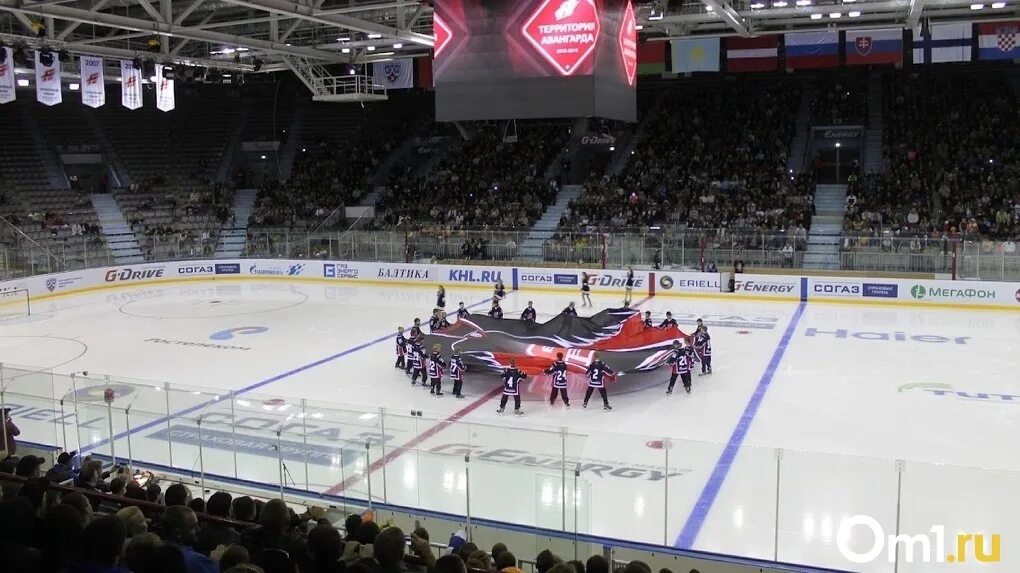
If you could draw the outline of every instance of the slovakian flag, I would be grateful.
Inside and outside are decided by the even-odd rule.
[[[961,23],[937,24],[915,28],[913,32],[912,60],[914,64],[955,62],[970,61],[972,49],[972,23]]]
[[[779,35],[770,35],[750,38],[732,37],[725,38],[726,60],[726,72],[750,72],[773,71],[778,69],[778,45]]]
[[[838,67],[840,63],[839,52],[839,32],[835,29],[818,31],[794,33],[787,33],[784,37],[786,60],[786,68],[790,69]]]
[[[901,29],[880,29],[876,30],[846,30],[846,65],[893,64],[901,63],[903,58],[903,42]]]
[[[1007,21],[1005,22],[981,23],[977,24],[979,37],[979,60],[1020,59],[1020,21]]]

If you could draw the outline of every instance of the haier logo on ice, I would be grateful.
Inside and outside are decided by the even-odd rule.
[[[449,270],[448,282],[494,283],[502,279],[502,271],[476,270]]]
[[[163,278],[164,267],[158,267],[156,268],[144,269],[138,270],[129,268],[121,269],[110,269],[105,275],[105,282],[126,281],[143,280],[155,278]]]
[[[805,330],[805,337],[830,337],[841,340],[854,339],[868,341],[904,342],[908,341],[939,344],[946,343],[961,345],[966,345],[970,337],[965,336],[949,337],[938,335],[911,335],[901,331],[887,332],[853,332],[845,329],[823,330],[814,327],[810,327]]]

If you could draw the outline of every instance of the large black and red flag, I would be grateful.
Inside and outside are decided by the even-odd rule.
[[[470,370],[496,372],[508,365],[511,358],[516,359],[518,367],[529,375],[539,374],[556,360],[557,353],[563,353],[570,372],[580,374],[585,372],[595,353],[611,368],[619,374],[652,370],[666,363],[673,340],[689,338],[676,327],[660,328],[645,328],[638,310],[623,308],[604,310],[590,317],[577,317],[561,314],[544,323],[507,319],[497,319],[475,314],[459,320],[443,331],[425,336],[425,347],[430,350],[438,343],[441,347],[441,354],[447,358],[456,349]]]

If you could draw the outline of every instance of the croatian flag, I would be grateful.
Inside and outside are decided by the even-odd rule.
[[[903,34],[901,29],[881,29],[877,30],[846,30],[846,65],[897,64],[902,62],[903,56]]]
[[[779,36],[775,35],[746,38],[736,37],[725,37],[725,46],[727,59],[726,72],[750,72],[773,71],[778,68],[778,40]]]
[[[838,67],[840,63],[839,56],[839,33],[836,29],[819,31],[785,34],[784,38],[786,50],[786,68],[791,69],[833,67]]]
[[[1020,59],[1020,21],[1009,21],[1005,22],[978,23],[979,42],[979,59],[986,60]]]
[[[971,61],[972,33],[972,23],[966,23],[933,24],[930,28],[924,27],[916,28],[913,32],[913,64]]]

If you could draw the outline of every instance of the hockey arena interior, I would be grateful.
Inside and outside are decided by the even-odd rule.
[[[1020,107],[1020,21],[1014,1],[948,0],[0,0],[0,401],[4,452],[0,457],[0,540],[8,571],[59,573],[490,573],[1013,572],[1020,568],[1020,377]]]

